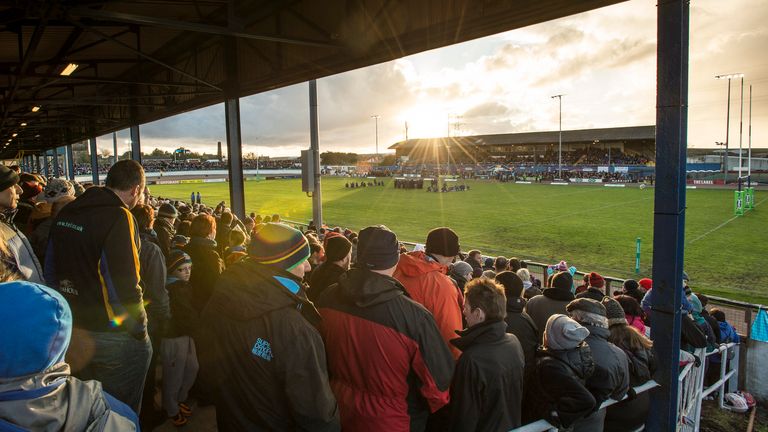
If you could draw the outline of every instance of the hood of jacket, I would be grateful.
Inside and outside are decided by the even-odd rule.
[[[78,214],[90,211],[95,208],[110,207],[127,207],[119,197],[111,190],[105,187],[91,187],[80,196],[66,206],[67,213]]]
[[[502,320],[496,321],[488,321],[477,324],[464,330],[456,331],[460,338],[450,340],[450,343],[463,352],[472,346],[496,342],[504,338],[506,335],[507,324]]]
[[[594,373],[595,365],[589,345],[582,341],[580,345],[575,348],[567,350],[553,350],[541,347],[537,350],[537,356],[548,356],[556,359],[564,363],[570,367],[579,378],[583,379],[587,379]]]
[[[119,426],[109,420],[110,408],[103,395],[101,384],[96,381],[84,382],[70,377],[70,366],[62,362],[43,372],[28,376],[9,379],[0,379],[0,418],[25,430],[45,432],[68,431],[103,430],[106,425]],[[120,422],[119,428],[129,427],[129,423]]]
[[[347,297],[355,304],[360,307],[368,307],[388,301],[401,295],[407,295],[403,286],[394,278],[376,273],[366,269],[353,268],[340,276],[338,283],[341,294]]]
[[[597,338],[604,340],[607,342],[610,335],[610,330],[606,328],[599,327],[592,325],[588,324],[580,323],[582,326],[588,330],[590,334],[588,337]]]
[[[422,251],[418,251],[400,255],[400,259],[397,268],[403,274],[410,277],[414,277],[431,272],[438,272],[442,274],[447,274],[447,267],[437,262],[432,260]]]
[[[523,311],[526,304],[526,299],[519,297],[507,297],[506,308],[507,313],[520,313]]]
[[[312,303],[307,300],[302,280],[284,270],[245,259],[229,267],[220,277],[205,312],[214,314],[219,317],[228,317],[235,320],[242,321],[253,320],[278,309],[293,308],[302,313],[314,325],[320,317]]]

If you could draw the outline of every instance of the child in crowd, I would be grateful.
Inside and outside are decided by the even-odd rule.
[[[227,266],[238,262],[247,256],[247,253],[245,245],[247,238],[244,232],[238,228],[235,228],[230,231],[228,240],[230,245],[225,252],[224,255],[225,262]]]
[[[720,329],[721,343],[729,343],[731,342],[740,343],[740,338],[734,327],[726,321],[725,313],[721,310],[716,308],[712,308],[709,313],[713,317],[718,321]]]
[[[191,276],[192,262],[190,256],[178,249],[174,249],[170,252],[167,262],[167,278],[166,287],[170,300],[171,318],[161,345],[163,376],[162,394],[163,398],[163,407],[175,426],[184,426],[187,422],[187,417],[192,416],[192,409],[185,403],[188,393],[195,381],[199,367],[194,342],[191,336],[193,327],[198,319],[197,313],[191,302],[191,294],[188,282]]]

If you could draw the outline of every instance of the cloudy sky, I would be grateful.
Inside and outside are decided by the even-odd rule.
[[[369,116],[378,115],[379,151],[404,138],[407,121],[409,138],[499,133],[558,130],[558,103],[549,96],[563,94],[563,129],[649,125],[655,122],[656,1],[634,0],[625,3],[404,58],[318,80],[320,140],[321,150],[373,153],[375,149],[375,121]],[[696,0],[691,2],[688,147],[713,147],[715,141],[725,141],[727,81],[713,79],[716,74],[745,73],[743,146],[747,147],[748,89],[753,84],[752,126],[753,147],[768,147],[768,4],[762,0]],[[297,156],[300,149],[309,147],[308,87],[305,83],[241,99],[244,153],[278,156]],[[182,146],[199,151],[215,152],[216,141],[225,141],[223,105],[218,105],[141,126],[142,146],[146,153],[157,147],[169,150]],[[730,146],[739,146],[740,81],[732,81]],[[99,146],[111,148],[111,137],[100,137]],[[125,130],[118,135],[121,143],[128,137]],[[121,144],[121,154],[128,146]]]

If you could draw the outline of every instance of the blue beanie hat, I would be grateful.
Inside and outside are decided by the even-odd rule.
[[[24,281],[0,283],[0,291],[4,297],[0,305],[0,368],[0,378],[12,378],[39,373],[58,363],[63,361],[70,342],[72,326],[72,315],[68,303],[58,292],[42,285]]]

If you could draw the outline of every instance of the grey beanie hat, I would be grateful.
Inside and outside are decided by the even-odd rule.
[[[553,314],[546,322],[544,338],[544,344],[546,348],[554,350],[566,350],[575,348],[590,334],[589,331],[574,320],[562,314]]]
[[[621,324],[627,324],[624,311],[620,303],[614,299],[610,297],[606,297],[601,301],[606,310],[606,315],[608,322],[609,327],[614,325]]]
[[[452,273],[460,275],[465,277],[469,274],[472,274],[473,270],[471,265],[463,261],[458,261],[452,265]]]

